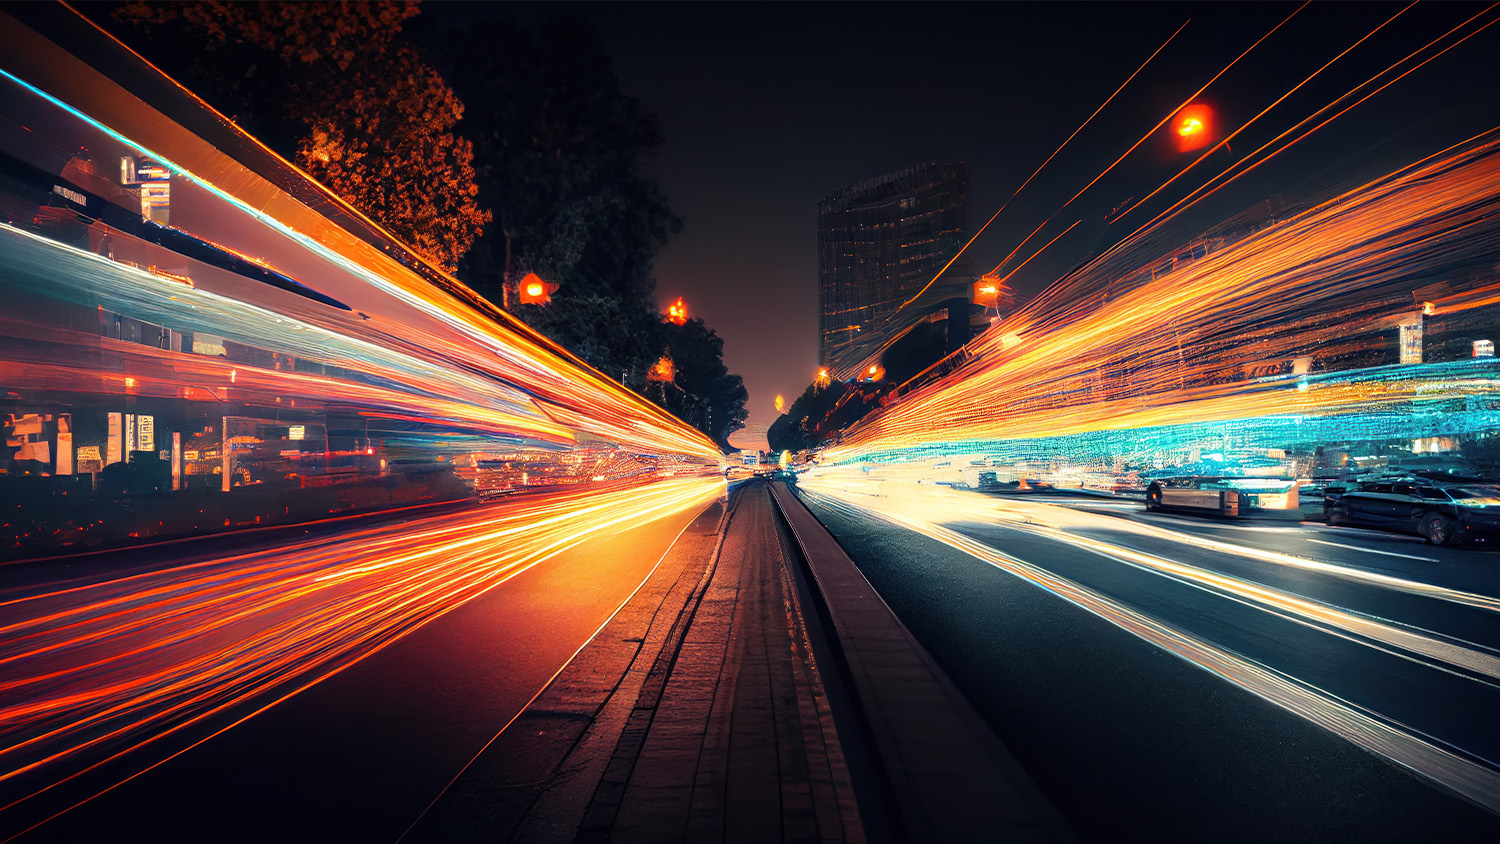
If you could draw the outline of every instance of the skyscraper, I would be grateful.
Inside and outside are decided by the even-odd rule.
[[[819,203],[820,362],[839,378],[851,377],[866,358],[878,353],[886,341],[927,316],[933,306],[952,295],[960,295],[968,280],[960,267],[954,266],[913,305],[897,313],[903,303],[920,293],[963,245],[967,226],[967,166],[963,163],[940,164],[929,162],[838,190]]]

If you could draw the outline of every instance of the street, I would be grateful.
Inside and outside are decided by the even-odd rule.
[[[579,501],[562,494],[541,495],[308,539],[178,566],[164,553],[160,572],[41,589],[8,601],[3,653],[5,786],[0,835],[7,838],[64,811],[24,840],[76,840],[92,829],[127,829],[141,840],[395,839],[489,740],[505,726],[638,587],[687,524],[724,489],[711,481],[674,481]],[[167,546],[178,556],[199,555],[209,539]]]
[[[185,3],[10,3],[0,9],[0,842],[495,842],[512,844],[1088,842],[1500,842],[1500,87],[1500,3],[1178,4]]]
[[[954,678],[1084,839],[1253,840],[1485,840],[1500,830],[1493,813],[1497,804],[1497,693],[1496,554],[1427,546],[1397,535],[1313,525],[1263,525],[1144,513],[1138,503],[964,495],[931,485],[868,496],[811,485],[800,492],[903,620]]]

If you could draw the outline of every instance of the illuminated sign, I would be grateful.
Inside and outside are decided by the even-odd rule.
[[[1423,324],[1419,321],[1414,323],[1400,325],[1400,364],[1419,364],[1423,362]]]
[[[304,439],[305,433],[305,426],[301,425],[294,425],[289,427],[288,437],[290,440],[299,441]]]
[[[154,417],[150,415],[136,415],[135,438],[138,450],[147,451],[154,451],[156,447],[154,439]]]
[[[118,412],[109,412],[108,417],[108,435],[105,465],[110,465],[120,462],[122,458],[121,445],[123,436],[122,431],[122,414]]]
[[[87,198],[83,193],[60,185],[53,185],[53,193],[62,197],[80,206],[87,206]]]
[[[1489,340],[1477,340],[1473,342],[1473,358],[1494,358],[1494,343]]]

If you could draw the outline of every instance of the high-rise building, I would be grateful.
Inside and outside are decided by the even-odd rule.
[[[967,270],[955,265],[912,306],[897,313],[901,306],[924,289],[964,244],[967,225],[967,166],[963,163],[939,164],[930,162],[838,190],[819,203],[820,362],[839,378],[850,378],[866,359],[877,354],[888,340],[925,317],[935,304],[956,295],[966,295]]]

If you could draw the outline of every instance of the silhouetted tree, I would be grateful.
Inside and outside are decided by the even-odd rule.
[[[664,143],[659,123],[635,98],[625,95],[595,30],[575,20],[548,21],[534,28],[504,20],[478,22],[462,33],[432,32],[426,37],[443,41],[442,55],[459,96],[468,104],[464,131],[474,142],[482,203],[494,213],[494,224],[466,258],[471,283],[495,301],[500,301],[499,286],[532,271],[576,296],[597,295],[621,300],[649,299],[655,286],[650,272],[655,254],[681,226],[656,182],[643,173],[644,161]]]
[[[203,0],[181,3],[150,3],[135,1],[117,8],[114,17],[127,23],[126,39],[199,95],[439,266],[452,271],[491,218],[478,204],[472,144],[454,132],[465,108],[451,88],[401,35],[404,23],[418,14],[418,2],[318,3],[250,3]]]
[[[730,373],[723,361],[723,340],[700,319],[693,318],[680,325],[669,322],[659,322],[658,334],[663,347],[668,349],[676,368],[676,386],[683,391],[682,408],[673,407],[669,399],[668,408],[706,434],[725,450],[729,450],[728,437],[743,427],[748,414],[745,405],[749,397],[741,377]]]
[[[646,371],[661,353],[657,324],[661,320],[650,301],[637,298],[624,303],[616,298],[564,290],[555,295],[547,306],[521,305],[513,309],[515,315],[572,352],[613,380],[621,380],[632,389],[643,390]]]

